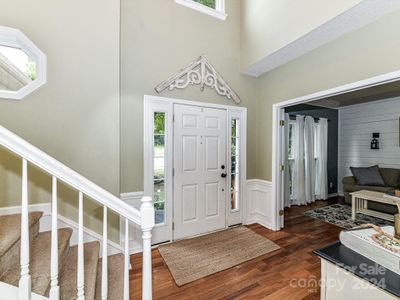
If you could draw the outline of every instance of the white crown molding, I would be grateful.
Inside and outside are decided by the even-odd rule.
[[[241,100],[234,90],[230,87],[222,77],[210,63],[205,55],[202,55],[188,66],[155,87],[156,92],[160,93],[165,90],[184,89],[189,85],[200,85],[202,92],[205,86],[215,89],[219,95],[224,96],[238,104]]]
[[[287,63],[311,51],[337,39],[342,36],[365,26],[377,20],[386,14],[392,12],[400,7],[400,1],[365,0],[332,19],[301,37],[289,44],[281,48],[275,52],[263,58],[242,70],[244,74],[257,77],[263,74]]]

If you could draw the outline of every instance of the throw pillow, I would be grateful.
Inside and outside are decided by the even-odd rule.
[[[376,166],[366,167],[350,167],[352,173],[356,180],[358,185],[371,186],[385,186],[385,183],[383,179],[379,170],[379,168],[376,164]]]

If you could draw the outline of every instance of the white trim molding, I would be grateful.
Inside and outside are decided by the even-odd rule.
[[[214,9],[192,0],[175,0],[175,2],[182,5],[195,10],[203,13],[217,18],[222,20],[226,20],[227,16],[225,12],[225,0],[216,0],[216,8]]]
[[[36,79],[32,81],[17,91],[0,90],[0,98],[18,100],[22,99],[29,94],[46,84],[47,80],[47,59],[45,54],[27,37],[20,31],[16,29],[8,27],[0,26],[0,45],[20,48],[22,50],[30,57],[35,61],[36,67]]]
[[[272,182],[267,181],[258,179],[247,180],[247,205],[245,222],[243,223],[248,224],[257,223],[267,228],[272,230],[276,230],[276,225],[275,225],[273,209],[274,206],[272,194]]]
[[[368,1],[363,1],[346,11],[330,20],[299,38],[245,68],[242,72],[248,75],[257,77],[263,74],[287,63],[311,51],[337,39],[342,36],[365,26],[377,20],[386,14],[392,12],[400,7],[400,1],[390,1],[370,0]]]
[[[154,112],[166,112],[165,123],[167,135],[166,138],[166,167],[165,171],[166,177],[166,200],[165,204],[166,216],[166,220],[164,224],[156,225],[153,230],[153,243],[159,243],[173,240],[172,223],[173,216],[172,212],[173,208],[173,178],[172,174],[173,166],[173,119],[174,105],[179,104],[221,109],[227,111],[227,128],[231,128],[231,118],[234,117],[241,121],[240,131],[241,143],[244,147],[239,147],[240,151],[241,180],[239,191],[241,191],[242,203],[239,204],[239,210],[232,212],[227,212],[227,225],[231,225],[243,222],[243,215],[241,207],[245,210],[247,198],[244,191],[246,190],[246,162],[247,164],[246,151],[247,123],[247,108],[237,106],[216,104],[155,96],[144,95],[144,195],[151,196],[153,192],[153,133],[153,124]],[[228,208],[229,199],[227,195],[226,203]],[[227,158],[230,154],[227,148]],[[229,190],[228,183],[225,189]],[[227,140],[231,137],[227,134]]]
[[[216,70],[209,61],[205,55],[202,55],[189,65],[154,88],[158,94],[165,90],[184,89],[190,85],[200,85],[201,92],[207,86],[215,90],[220,96],[224,96],[238,104],[242,101],[236,92],[235,92]]]
[[[283,181],[284,177],[281,172],[279,166],[284,163],[282,152],[286,150],[282,148],[283,142],[283,129],[279,124],[283,117],[284,113],[284,108],[290,106],[323,99],[364,89],[391,83],[396,81],[400,81],[400,70],[398,70],[393,72],[387,73],[362,80],[339,86],[307,95],[288,100],[273,104],[273,115],[272,126],[273,130],[272,145],[272,191],[274,207],[273,209],[274,219],[274,224],[276,224],[276,230],[284,227],[284,221],[283,217],[279,216],[279,210],[284,208],[283,199],[284,184]]]

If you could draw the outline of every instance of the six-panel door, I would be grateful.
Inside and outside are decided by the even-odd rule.
[[[174,125],[174,223],[174,239],[180,239],[225,228],[226,222],[225,209],[226,189],[226,177],[220,176],[226,173],[226,111],[224,110],[175,104],[174,109],[175,120]]]

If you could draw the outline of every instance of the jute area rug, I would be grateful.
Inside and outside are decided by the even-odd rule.
[[[266,238],[245,227],[241,226],[215,233],[160,246],[159,251],[166,263],[177,285],[181,286],[204,277],[224,270],[273,251],[279,249],[280,247]]]

